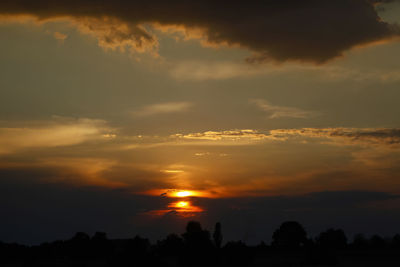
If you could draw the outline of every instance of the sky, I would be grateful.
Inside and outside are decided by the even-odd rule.
[[[357,233],[392,235],[399,232],[400,214],[400,60],[400,2],[395,0],[343,0],[221,1],[95,1],[5,0],[0,2],[0,211],[0,241],[30,244],[69,238],[77,231],[87,232],[106,231],[111,238],[132,237],[137,234],[157,240],[172,232],[182,233],[187,222],[195,219],[211,231],[217,221],[221,222],[225,240],[241,240],[253,244],[271,240],[272,232],[285,220],[298,220],[312,237],[330,227],[343,228],[349,237]]]

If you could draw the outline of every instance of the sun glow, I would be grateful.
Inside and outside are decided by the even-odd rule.
[[[179,216],[184,217],[190,217],[195,216],[200,213],[205,211],[203,207],[194,205],[192,201],[196,202],[198,198],[208,197],[210,193],[203,191],[194,190],[174,189],[156,189],[145,192],[145,194],[156,195],[160,196],[164,198],[169,198],[172,200],[167,205],[165,209],[159,210],[155,210],[145,213],[152,215],[162,216],[168,213],[173,213]]]
[[[195,206],[189,201],[176,201],[178,202],[173,202],[168,205],[168,208],[182,214],[183,213],[188,214],[186,215],[204,211],[201,207]]]
[[[180,192],[176,192],[175,194],[172,194],[177,197],[186,197],[191,196],[194,194],[190,191],[178,191]]]
[[[207,191],[194,190],[178,189],[153,189],[142,193],[147,195],[162,196],[162,197],[175,198],[197,197],[215,198],[218,195],[215,193],[211,193]]]
[[[185,201],[181,201],[176,203],[176,207],[183,208],[183,207],[187,207],[189,204],[189,202]]]

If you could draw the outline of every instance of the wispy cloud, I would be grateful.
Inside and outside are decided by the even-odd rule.
[[[75,120],[59,118],[49,122],[43,122],[39,125],[20,127],[4,127],[0,128],[0,153],[11,153],[20,149],[29,148],[54,147],[76,145],[91,140],[108,139],[116,134],[110,134],[113,130],[107,126],[105,121],[101,120],[85,119],[75,119]]]
[[[234,130],[210,131],[187,133],[178,133],[168,136],[160,137],[162,136],[143,136],[140,138],[132,138],[130,143],[122,145],[121,149],[142,149],[166,146],[202,146],[206,145],[215,146],[226,146],[249,145],[261,142],[265,140],[276,138],[271,135],[258,132],[257,130],[247,129],[236,129]],[[210,155],[206,152],[204,153],[195,153],[196,156]],[[225,154],[220,156],[226,156]]]
[[[180,139],[203,140],[241,140],[245,139],[250,140],[259,140],[269,138],[267,135],[260,133],[255,130],[249,129],[244,129],[242,130],[236,130],[214,131],[210,131],[194,133],[184,134],[176,134],[172,136]]]
[[[266,101],[261,99],[254,99],[249,101],[254,104],[260,109],[268,113],[270,119],[286,117],[293,118],[307,118],[315,116],[319,113],[316,112],[303,110],[298,108],[293,107],[281,106],[273,105]]]
[[[229,62],[210,62],[192,61],[190,62],[180,62],[172,66],[169,71],[170,75],[174,78],[178,80],[191,80],[195,81],[212,80],[222,80],[234,78],[246,77],[263,74],[267,74],[273,70],[262,67],[255,65],[241,63]]]
[[[400,71],[395,69],[390,71],[374,66],[368,66],[350,67],[338,65],[307,65],[296,62],[288,62],[284,64],[267,63],[261,64],[248,64],[244,62],[228,61],[210,61],[195,60],[187,61],[174,62],[168,65],[168,72],[171,77],[180,81],[193,81],[198,82],[210,80],[244,79],[259,76],[270,76],[298,74],[311,75],[325,81],[351,81],[359,83],[368,83],[372,82],[385,83],[394,83],[400,81]]]
[[[64,42],[68,37],[68,35],[58,32],[54,32],[53,37],[61,43],[65,43]]]
[[[160,114],[176,113],[181,112],[187,111],[189,108],[193,106],[193,104],[189,102],[168,102],[164,103],[160,103],[146,106],[132,112],[133,116],[148,116]]]
[[[131,138],[129,142],[122,145],[121,149],[142,149],[166,146],[225,146],[256,145],[265,144],[269,142],[292,142],[307,143],[311,142],[323,145],[355,146],[375,148],[396,148],[400,143],[400,129],[394,128],[299,128],[297,129],[275,129],[267,131],[260,131],[252,129],[240,129],[216,131],[210,131],[187,133],[178,133],[168,136],[142,136],[139,138]],[[199,156],[209,155],[208,153],[199,152],[194,155]]]

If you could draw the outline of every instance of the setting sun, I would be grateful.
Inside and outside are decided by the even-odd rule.
[[[193,193],[189,191],[180,191],[175,194],[177,197],[187,197],[193,195]]]
[[[196,190],[176,189],[172,188],[174,189],[154,189],[143,192],[143,194],[150,195],[166,197],[171,198],[176,198],[197,197],[203,197],[214,198],[220,196],[220,195],[216,193],[217,189],[212,190],[215,192],[211,193],[207,191]]]
[[[180,207],[181,208],[186,207],[190,204],[186,201],[181,201],[177,203],[176,202],[176,207]]]

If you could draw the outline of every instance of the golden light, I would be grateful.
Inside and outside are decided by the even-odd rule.
[[[191,217],[204,211],[203,207],[198,206],[194,206],[191,201],[174,201],[176,202],[172,202],[167,205],[166,209],[154,210],[146,212],[145,213],[152,216],[162,216],[168,213],[173,212],[179,216],[184,217]]]
[[[181,201],[177,203],[176,202],[176,207],[183,208],[189,206],[189,203],[186,201]]]
[[[161,170],[161,172],[174,174],[175,173],[184,173],[184,171],[182,170],[177,170],[171,169],[173,170],[168,169],[166,170]]]
[[[196,213],[204,211],[201,207],[195,206],[189,201],[179,201],[175,202],[169,203],[168,208],[171,209],[172,209],[179,213]]]
[[[212,193],[207,191],[193,190],[180,189],[172,188],[166,189],[152,189],[148,191],[143,192],[143,194],[149,195],[166,197],[171,198],[180,198],[193,197],[197,197],[214,198],[220,196],[214,192]]]
[[[193,193],[189,191],[179,191],[178,193],[177,191],[175,195],[178,197],[187,197],[193,195]]]

